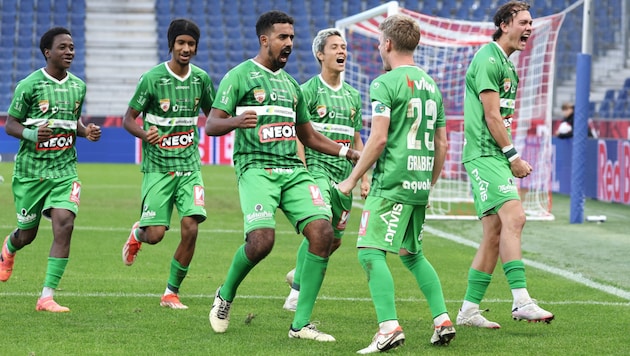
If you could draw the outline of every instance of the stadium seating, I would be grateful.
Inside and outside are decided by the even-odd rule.
[[[199,24],[202,31],[202,41],[195,63],[209,72],[216,85],[226,71],[244,59],[254,56],[258,49],[254,26],[258,14],[271,9],[277,9],[288,12],[296,18],[295,52],[287,68],[302,83],[319,71],[310,53],[310,41],[319,29],[333,26],[336,20],[385,3],[388,0],[313,0],[306,2],[297,1],[261,0],[254,2],[247,0],[154,0],[158,34],[164,34],[171,20],[176,17],[189,17]],[[71,72],[85,79],[85,34],[86,0],[0,0],[0,64],[4,80],[0,81],[0,111],[6,111],[15,82],[36,68],[43,66],[41,54],[38,50],[39,38],[44,31],[53,26],[66,26],[72,31],[77,53]],[[490,21],[494,10],[501,0],[427,0],[421,1],[399,0],[400,6],[430,15],[461,18],[473,21]],[[572,19],[566,19],[559,34],[556,68],[556,81],[561,82],[573,78],[575,70],[576,55],[581,49],[581,34],[582,16],[581,11],[573,11]],[[594,14],[596,23],[594,29],[597,40],[594,44],[594,55],[603,55],[618,44],[619,40],[611,29],[620,28],[621,16],[620,0],[602,0],[601,4],[595,7]],[[533,17],[538,17],[560,12],[573,4],[576,0],[531,0]],[[615,110],[617,100],[628,100],[627,96],[620,99],[614,92],[623,88],[611,88],[614,97],[606,99],[610,104],[604,104],[592,109],[596,113],[614,116],[628,111]],[[26,57],[23,50],[26,46],[34,48]],[[625,95],[630,87],[630,77],[624,85]]]

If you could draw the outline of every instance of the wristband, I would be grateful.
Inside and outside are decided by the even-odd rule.
[[[338,156],[344,158],[348,158],[346,157],[349,150],[349,147],[342,145],[339,151]]]
[[[22,137],[26,140],[37,143],[36,142],[38,141],[38,129],[32,129],[24,128],[22,133]]]
[[[508,160],[510,162],[514,161],[515,160],[520,157],[513,145],[509,145],[507,146],[502,148],[502,151],[505,156]]]

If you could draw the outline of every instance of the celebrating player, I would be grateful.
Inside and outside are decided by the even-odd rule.
[[[140,221],[134,224],[122,252],[123,262],[130,267],[134,262],[142,243],[157,244],[163,239],[169,227],[174,205],[177,209],[181,220],[181,238],[172,260],[166,289],[161,299],[161,306],[176,309],[188,309],[181,303],[178,295],[180,286],[187,274],[195,249],[199,223],[205,221],[206,215],[204,204],[204,185],[200,171],[199,134],[197,123],[200,109],[208,116],[215,94],[214,88],[210,78],[206,72],[190,63],[198,48],[200,31],[195,23],[186,19],[175,19],[170,23],[167,34],[169,50],[172,54],[169,61],[157,65],[142,76],[125,114],[123,124],[126,130],[142,140],[142,170],[143,174],[141,216]],[[139,126],[135,120],[143,113],[143,127]]]
[[[70,31],[61,27],[56,27],[47,31],[40,39],[40,49],[46,61],[46,66],[34,72],[18,83],[9,109],[5,129],[8,134],[21,140],[15,163],[12,184],[17,220],[17,228],[7,236],[2,245],[0,257],[0,281],[6,282],[12,274],[16,252],[32,242],[36,238],[41,217],[49,218],[52,222],[53,240],[49,255],[43,290],[36,306],[37,311],[68,312],[69,308],[57,304],[53,297],[67,266],[74,223],[79,208],[81,185],[76,169],[77,157],[75,148],[76,136],[84,137],[91,141],[99,141],[101,134],[100,128],[93,124],[83,125],[80,119],[86,91],[85,83],[68,71],[75,55],[74,43]]]
[[[485,318],[480,312],[479,305],[489,285],[499,256],[513,297],[512,313],[513,319],[550,322],[554,318],[553,314],[541,308],[531,299],[526,286],[525,270],[521,250],[521,235],[526,219],[514,178],[524,178],[532,172],[532,166],[520,157],[512,143],[511,126],[516,105],[516,94],[519,80],[515,67],[508,57],[513,53],[524,49],[532,31],[532,19],[527,2],[511,1],[498,8],[493,20],[497,28],[493,36],[493,41],[481,47],[469,65],[466,76],[466,89],[464,107],[464,124],[465,142],[462,160],[471,182],[477,215],[482,221],[483,237],[468,273],[468,285],[464,300],[456,320],[457,324],[477,327],[499,329],[500,325]]]
[[[342,73],[345,69],[347,54],[346,43],[338,29],[331,28],[319,31],[312,44],[313,54],[321,67],[321,73],[303,84],[302,88],[313,127],[319,132],[337,142],[360,151],[364,148],[360,132],[362,127],[361,100],[359,92],[341,79]],[[351,162],[342,157],[327,155],[303,146],[298,141],[298,153],[317,183],[327,206],[331,209],[333,226],[335,238],[332,245],[331,254],[339,248],[352,207],[352,196],[340,195],[335,186],[348,176],[352,168]],[[298,250],[296,266],[287,276],[287,280],[291,286],[291,291],[284,304],[285,309],[295,311],[299,294],[302,266],[308,247],[308,240],[304,239]],[[361,194],[364,198],[369,190],[369,181],[367,175],[362,176]]]
[[[244,218],[245,243],[237,250],[223,285],[217,289],[209,317],[213,330],[218,333],[224,333],[229,325],[229,313],[239,285],[253,268],[271,252],[275,239],[275,215],[277,207],[281,209],[298,232],[302,232],[309,242],[303,268],[298,306],[288,334],[290,338],[300,338],[321,341],[335,341],[334,337],[318,330],[310,321],[314,303],[324,278],[333,237],[333,231],[330,221],[330,210],[323,200],[318,186],[297,155],[296,135],[304,145],[324,153],[357,160],[359,152],[334,142],[315,130],[310,123],[305,101],[298,83],[282,69],[286,64],[293,48],[294,30],[292,17],[280,11],[269,11],[259,17],[255,26],[260,46],[258,54],[229,71],[220,83],[218,91],[222,96],[215,101],[206,126],[206,134],[216,136],[235,130],[234,160],[241,206]]]

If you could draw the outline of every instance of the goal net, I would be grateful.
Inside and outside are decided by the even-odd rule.
[[[390,13],[404,13],[418,20],[421,30],[421,41],[414,56],[416,63],[434,78],[443,95],[447,121],[449,148],[442,175],[431,195],[431,204],[426,218],[441,219],[476,219],[469,181],[461,160],[461,155],[464,142],[463,125],[463,103],[465,88],[465,76],[468,65],[479,47],[491,40],[495,27],[492,22],[475,22],[433,17],[398,7],[398,3],[393,1],[367,11],[338,21],[335,25],[344,31],[349,48],[348,61],[344,79],[360,91],[363,97],[364,142],[369,135],[371,116],[369,100],[369,84],[374,78],[383,73],[382,64],[378,50],[378,26]],[[523,158],[532,164],[534,172],[526,178],[518,180],[523,206],[529,219],[552,220],[551,205],[552,162],[551,127],[553,99],[552,95],[555,51],[557,34],[565,15],[561,14],[535,19],[532,35],[528,41],[526,50],[512,54],[510,58],[515,64],[520,78],[515,116],[512,132],[514,145]]]

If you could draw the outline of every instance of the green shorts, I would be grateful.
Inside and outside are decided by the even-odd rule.
[[[20,229],[30,229],[38,226],[42,216],[50,219],[50,210],[54,208],[67,210],[77,216],[80,200],[81,183],[76,175],[64,177],[40,179],[41,178],[33,178],[13,177],[12,182],[12,187],[17,218],[17,227]]]
[[[244,218],[244,229],[245,235],[251,231],[262,228],[275,228],[275,211],[280,208],[299,234],[308,222],[319,219],[329,220],[331,213],[326,204],[319,188],[310,173],[303,167],[289,169],[281,168],[269,169],[251,168],[242,173],[238,180],[240,203]]]
[[[502,205],[506,202],[512,200],[520,200],[517,186],[508,161],[504,157],[498,156],[484,156],[465,163],[464,166],[468,174],[473,193],[476,212],[479,218],[489,215],[496,214]]]
[[[145,173],[143,177],[142,186],[142,206],[140,224],[141,227],[150,226],[165,226],[169,228],[174,205],[177,209],[181,221],[182,217],[194,217],[199,223],[204,221],[207,216],[204,199],[204,185],[200,171],[194,172]]]
[[[352,206],[352,195],[348,196],[341,193],[337,188],[337,183],[323,173],[317,172],[313,172],[312,174],[316,182],[319,187],[326,204],[331,211],[332,215],[331,221],[335,238],[342,238],[346,229],[347,223],[349,219]]]
[[[366,247],[373,248],[397,254],[402,247],[411,253],[415,254],[422,251],[422,243],[423,227],[425,219],[426,205],[410,205],[400,203],[380,197],[368,196],[362,213],[358,236],[357,245],[358,248]]]

